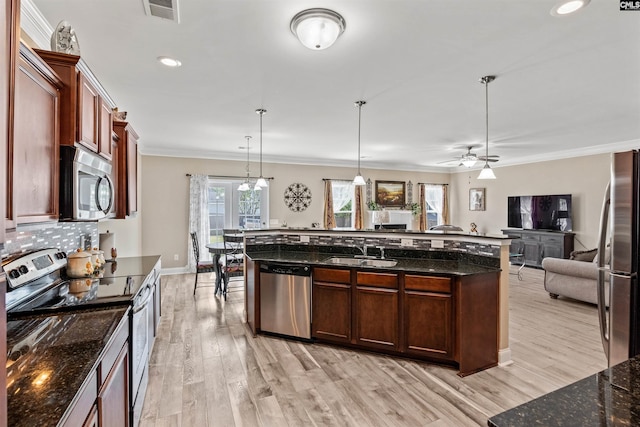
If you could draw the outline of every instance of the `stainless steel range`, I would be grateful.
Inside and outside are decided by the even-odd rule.
[[[136,426],[139,421],[147,383],[148,374],[147,370],[153,330],[149,322],[153,322],[153,297],[155,277],[136,276],[72,279],[64,276],[67,261],[66,254],[56,249],[44,249],[21,254],[3,261],[3,268],[7,276],[8,287],[6,296],[7,320],[27,319],[34,316],[78,310],[88,310],[105,307],[122,306],[130,306],[130,329],[129,333],[130,367],[130,401],[131,425]],[[110,268],[108,262],[106,268]]]

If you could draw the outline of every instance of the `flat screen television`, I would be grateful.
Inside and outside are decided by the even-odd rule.
[[[508,227],[525,229],[538,230],[572,231],[572,200],[570,194],[561,194],[558,195],[516,196],[508,196]]]

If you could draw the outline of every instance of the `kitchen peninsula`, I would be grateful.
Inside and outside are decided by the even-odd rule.
[[[311,323],[310,340],[395,355],[422,359],[457,366],[463,376],[509,361],[508,336],[508,250],[510,239],[506,236],[483,236],[457,232],[444,232],[320,230],[315,229],[245,230],[245,251],[247,258],[245,305],[247,321],[253,333],[262,333],[261,320],[270,316],[260,304],[269,296],[261,295],[261,283],[270,265],[275,264],[282,273],[303,265],[311,272],[307,291],[293,291],[292,296],[299,299],[302,293],[310,293],[307,321]],[[297,328],[306,322],[293,319]]]

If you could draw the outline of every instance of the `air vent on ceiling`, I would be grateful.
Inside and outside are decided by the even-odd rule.
[[[178,0],[142,0],[145,11],[146,14],[152,16],[174,21],[179,24],[179,19]]]

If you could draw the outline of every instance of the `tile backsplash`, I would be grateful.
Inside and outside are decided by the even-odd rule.
[[[67,253],[74,251],[84,242],[84,248],[97,247],[99,242],[98,226],[97,222],[61,222],[52,224],[42,224],[22,227],[17,230],[7,232],[4,247],[0,252],[2,259],[11,254],[38,249],[49,248],[57,248]]]

